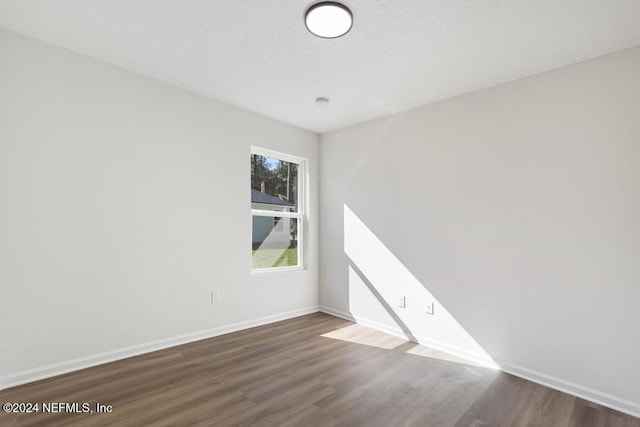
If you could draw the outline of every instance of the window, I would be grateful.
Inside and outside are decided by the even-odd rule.
[[[303,267],[304,204],[303,179],[304,160],[296,157],[259,148],[253,147],[251,153],[251,205],[252,227],[252,270],[257,271],[267,271],[291,269]]]

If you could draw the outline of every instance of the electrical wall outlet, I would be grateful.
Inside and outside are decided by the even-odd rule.
[[[211,292],[211,303],[217,303],[221,301],[221,295],[219,290],[215,290]]]
[[[434,315],[434,311],[435,303],[433,302],[428,302],[426,306],[426,313],[432,315]]]
[[[399,295],[398,298],[398,307],[405,308],[406,306],[406,297],[403,295]]]

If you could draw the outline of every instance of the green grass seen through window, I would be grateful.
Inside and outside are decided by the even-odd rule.
[[[258,249],[252,251],[252,267],[255,269],[264,268],[298,266],[298,259],[297,248],[279,249],[273,249]]]

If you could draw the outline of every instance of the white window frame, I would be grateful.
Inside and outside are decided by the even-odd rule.
[[[298,165],[297,188],[297,212],[290,212],[267,210],[255,209],[251,208],[251,224],[253,224],[253,217],[258,216],[288,218],[296,218],[298,223],[297,230],[297,265],[293,266],[257,268],[253,268],[253,262],[250,257],[250,263],[252,275],[268,274],[272,273],[305,270],[306,250],[305,238],[306,222],[307,189],[306,182],[306,159],[288,154],[254,146],[251,146],[251,155],[259,155],[297,164]],[[252,255],[252,249],[249,254]]]

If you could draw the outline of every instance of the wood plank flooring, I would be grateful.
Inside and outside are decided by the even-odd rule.
[[[227,426],[246,425],[269,426],[542,426],[603,426],[640,427],[638,419],[507,374],[477,366],[438,352],[326,314],[318,313],[139,356],[1,391],[0,402],[87,402],[94,413],[68,413],[0,414],[0,426],[88,426],[105,425],[128,426],[158,425],[175,426]],[[95,413],[96,402],[113,406],[111,413]]]

